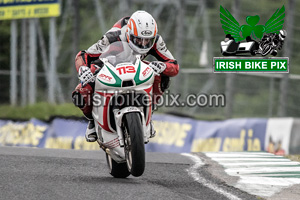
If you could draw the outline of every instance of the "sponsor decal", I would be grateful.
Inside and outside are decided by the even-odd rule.
[[[99,77],[101,79],[106,81],[111,82],[112,79],[113,78],[104,74],[100,74]]]
[[[136,73],[136,74],[134,78],[134,80],[136,84],[137,85],[138,85],[142,84],[146,82],[152,77],[153,73],[147,78],[144,80],[140,80],[139,76],[140,74],[140,70],[141,66],[140,68],[140,62]]]
[[[113,87],[121,87],[122,83],[122,80],[118,77],[119,76],[115,74],[109,67],[105,66],[114,78],[116,81],[114,84],[107,83],[103,82],[99,79],[98,79],[102,84]]]
[[[142,73],[143,77],[144,77],[149,74],[151,70],[150,67],[147,67]]]
[[[145,30],[141,32],[142,35],[147,36],[151,36],[152,35],[152,31],[148,30]]]
[[[135,73],[136,71],[134,67],[135,66],[123,66],[116,69],[118,71],[120,75],[128,73]]]

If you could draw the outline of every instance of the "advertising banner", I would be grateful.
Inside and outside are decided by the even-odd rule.
[[[203,121],[194,119],[163,114],[153,115],[153,122],[156,132],[156,136],[150,139],[149,143],[145,145],[146,152],[168,152],[172,153],[193,152],[213,152],[222,151],[226,152],[245,151],[268,151],[277,154],[289,154],[289,148],[294,153],[299,153],[299,145],[298,128],[300,123],[293,123],[298,119],[288,118],[267,119],[259,118],[233,119],[221,121]],[[100,150],[97,142],[91,143],[85,141],[85,133],[87,125],[87,121],[83,120],[56,118],[48,123],[35,119],[24,122],[15,122],[8,120],[0,120],[0,146],[20,146],[44,148],[74,149],[89,150]]]
[[[300,152],[300,144],[300,119],[298,118],[294,118],[293,123],[293,124],[290,137],[289,146],[289,154],[299,154]]]
[[[234,119],[223,121],[214,121],[210,122],[204,121],[199,121],[197,124],[197,128],[195,134],[191,151],[194,152],[199,152],[203,151],[206,152],[223,151],[227,152],[234,151],[260,151],[264,149],[265,132],[266,128],[267,119],[254,118],[252,119]]]
[[[293,122],[293,118],[271,118],[268,120],[266,134],[265,146],[265,150],[271,153],[273,153],[279,155],[284,155],[289,154],[289,146],[290,138]]]
[[[236,119],[221,121],[202,121],[185,118],[166,115],[155,115],[154,120],[154,126],[156,130],[156,135],[146,146],[147,151],[170,152],[203,152],[226,151],[260,151],[264,150],[265,137],[266,129],[267,119],[256,118],[250,119]]]
[[[44,141],[47,134],[47,132],[49,125],[46,123],[42,121],[35,119],[31,119],[30,121],[24,122],[14,122],[7,120],[0,120],[0,146],[16,146],[37,147],[42,147],[41,145]]]
[[[79,120],[69,119],[55,118],[51,123],[48,130],[47,135],[45,139],[45,143],[41,144],[41,147],[48,148],[64,149],[68,149],[95,150],[99,150],[99,146],[96,142],[92,143],[86,142],[85,138],[85,134],[87,126],[87,122],[82,120],[83,121]]]
[[[23,18],[31,18],[52,17],[58,17],[60,14],[60,7],[59,0],[28,0],[24,1],[20,0],[0,0],[0,20],[20,19]]]
[[[156,136],[150,140],[150,142],[145,146],[147,151],[152,152],[172,152],[177,153],[186,152],[190,152],[191,147],[195,131],[196,125],[196,121],[189,118],[177,117],[169,115],[153,115],[153,121],[156,132]]]

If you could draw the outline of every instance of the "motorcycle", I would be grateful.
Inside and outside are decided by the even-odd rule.
[[[262,56],[266,56],[266,55],[270,54],[274,56],[278,55],[277,54],[277,48],[279,47],[279,43],[278,39],[277,39],[274,37],[270,37],[265,39],[264,39],[260,42],[259,47],[259,51],[258,51]]]
[[[92,112],[95,123],[96,132],[98,137],[97,141],[101,149],[105,151],[106,155],[106,159],[110,174],[114,177],[119,178],[127,178],[130,174],[136,177],[143,175],[145,167],[145,146],[149,141],[151,128],[152,104],[151,98],[152,96],[152,88],[155,74],[151,67],[147,64],[141,61],[141,56],[134,53],[126,42],[115,42],[108,46],[103,54],[99,58],[102,62],[102,67],[100,71],[96,73],[94,96],[93,97],[93,110]]]
[[[230,34],[226,35],[226,36],[224,41],[221,41],[221,51],[222,55],[227,56],[241,55],[245,55],[250,54],[254,56],[255,55],[258,48],[258,44],[254,39],[253,41],[249,35],[246,39],[246,42],[236,42],[233,37]]]

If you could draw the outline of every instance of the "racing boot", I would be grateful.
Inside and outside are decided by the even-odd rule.
[[[153,103],[152,106],[152,111],[150,123],[150,138],[151,138],[155,137],[156,133],[156,131],[155,131],[152,119],[153,111],[157,109],[157,105]]]
[[[95,142],[97,139],[97,135],[96,133],[94,120],[89,120],[89,121],[85,135],[87,143],[88,142]]]
[[[155,137],[156,133],[156,132],[153,125],[153,121],[151,119],[150,124],[150,138],[151,138]]]

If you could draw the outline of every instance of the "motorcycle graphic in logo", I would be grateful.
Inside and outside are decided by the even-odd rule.
[[[281,9],[278,9],[264,25],[257,25],[260,19],[259,15],[251,16],[247,16],[246,20],[247,24],[241,26],[228,10],[220,6],[220,21],[225,34],[225,40],[221,42],[221,51],[222,55],[226,56],[245,55],[249,54],[253,56],[258,54],[262,56],[270,55],[276,56],[278,51],[282,49],[287,33],[283,28],[285,13],[285,8],[283,5]],[[240,42],[244,40],[247,42]]]

